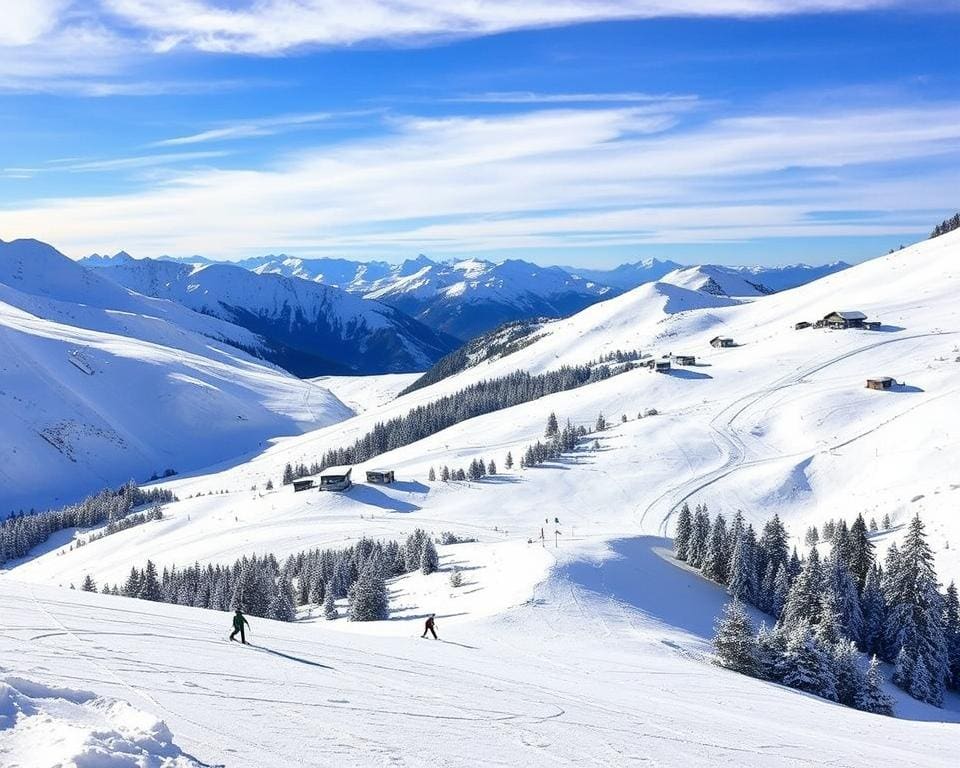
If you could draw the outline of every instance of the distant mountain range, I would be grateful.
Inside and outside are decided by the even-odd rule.
[[[459,344],[458,340],[430,328],[385,303],[370,301],[333,286],[274,273],[261,274],[229,263],[188,263],[170,260],[135,259],[122,252],[111,258],[96,256],[80,261],[83,265],[119,284],[142,295],[171,300],[201,314],[219,318],[254,333],[263,342],[264,357],[299,376],[310,377],[325,374],[407,372],[425,369]]]
[[[234,264],[258,275],[277,275],[332,287],[385,304],[423,323],[446,339],[468,340],[506,323],[540,317],[555,318],[567,316],[595,303],[656,280],[721,295],[741,297],[764,295],[798,286],[850,266],[843,262],[814,267],[802,264],[780,267],[684,266],[669,260],[646,259],[607,270],[572,267],[544,267],[520,259],[497,262],[475,259],[447,262],[436,261],[422,255],[399,264],[332,258],[306,259],[279,254],[245,259]],[[114,257],[94,255],[82,261],[91,266],[109,266],[112,261],[129,262],[131,257],[122,252]],[[182,264],[216,266],[209,259],[197,257],[158,260]]]

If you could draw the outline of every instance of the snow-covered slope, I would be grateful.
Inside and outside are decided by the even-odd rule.
[[[107,667],[157,702],[144,709],[168,719],[179,745],[205,760],[219,760],[241,738],[240,765],[296,754],[352,766],[406,759],[413,749],[442,765],[511,764],[629,765],[637,754],[662,765],[948,765],[960,706],[955,696],[939,711],[897,694],[897,721],[859,713],[763,682],[740,677],[705,664],[706,641],[725,594],[657,555],[677,504],[688,498],[729,514],[739,508],[756,527],[778,512],[799,547],[804,528],[829,518],[892,515],[894,528],[873,538],[880,555],[915,510],[923,514],[943,581],[960,577],[956,507],[960,494],[960,384],[960,237],[957,231],[796,288],[746,301],[661,282],[650,283],[565,319],[539,324],[530,344],[325,428],[279,440],[247,462],[165,482],[182,500],[166,506],[164,518],[70,550],[70,531],[0,578],[0,598],[31,627],[46,627],[25,586],[8,584],[12,577],[34,585],[39,601],[87,646],[107,648]],[[392,621],[358,625],[343,620],[254,625],[264,649],[236,649],[213,637],[225,623],[225,615],[47,591],[51,585],[122,580],[132,563],[227,562],[256,550],[283,556],[311,547],[336,546],[363,536],[399,539],[417,527],[472,536],[477,543],[440,546],[441,572],[403,576],[391,583]],[[396,470],[398,482],[387,487],[359,484],[346,494],[262,490],[268,479],[278,480],[286,463],[314,462],[330,447],[349,445],[377,424],[474,383],[520,369],[536,373],[590,360],[609,351],[638,348],[658,358],[669,353],[695,355],[697,362],[662,375],[642,369],[466,421],[355,467],[355,479],[375,465]],[[504,459],[540,439],[549,413],[592,428],[600,411],[613,423],[560,461],[534,468],[505,470]],[[859,310],[883,323],[879,330],[794,329],[795,322],[816,320],[835,310]],[[479,482],[429,482],[429,468],[462,467],[478,457],[496,460],[500,472]],[[195,652],[189,663],[167,660],[143,649],[157,623],[167,626],[161,646],[181,642]],[[224,687],[221,676],[247,650],[258,655],[254,671]],[[24,667],[44,666],[54,685],[67,670],[50,664],[42,646],[19,659]],[[50,656],[63,655],[67,629],[23,630],[51,645]],[[444,644],[418,640],[423,614],[437,612]],[[867,376],[892,375],[899,384],[886,392],[864,388]],[[120,630],[103,624],[127,610],[142,612]],[[447,577],[455,564],[467,578],[465,588],[453,589]],[[247,737],[252,722],[266,723],[269,736]],[[731,336],[737,346],[714,349],[710,339]],[[196,748],[206,737],[211,756]]]
[[[46,245],[31,240],[0,244],[0,461],[0,514],[74,500],[82,494],[168,469],[186,471],[249,452],[276,435],[297,433],[348,417],[352,412],[326,389],[294,377],[228,344],[257,345],[259,340],[246,330],[167,302],[135,295],[74,263]]]
[[[681,268],[662,277],[663,282],[694,290],[721,296],[748,297],[766,295],[774,291],[754,279],[749,279],[734,269],[707,265]]]
[[[434,332],[422,324],[379,302],[366,302],[339,289],[316,283],[275,274],[258,274],[230,264],[191,265],[159,260],[113,259],[96,270],[117,283],[145,295],[173,300],[198,312],[218,317],[246,328],[268,341],[268,358],[299,376],[312,376],[335,372],[375,373],[422,370],[451,349],[455,341]]]

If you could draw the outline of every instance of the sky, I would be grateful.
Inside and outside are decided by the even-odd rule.
[[[398,261],[422,253],[436,259],[509,258],[601,268],[652,256],[691,263],[765,264],[862,260],[924,237],[960,205],[960,0],[401,0],[0,0],[0,240],[36,236],[75,258],[124,249],[136,256],[195,255],[231,260],[270,253]]]

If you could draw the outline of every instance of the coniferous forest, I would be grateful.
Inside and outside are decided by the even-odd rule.
[[[240,609],[252,616],[293,622],[298,606],[314,605],[322,608],[327,619],[338,618],[335,600],[348,598],[349,619],[353,621],[385,620],[390,612],[386,579],[416,571],[429,575],[439,569],[439,557],[434,542],[425,530],[417,528],[402,544],[395,541],[383,542],[365,538],[346,548],[302,551],[281,561],[272,554],[244,556],[228,566],[213,565],[164,568],[161,574],[151,560],[140,568],[134,567],[123,585],[102,585],[102,593],[224,611]],[[80,588],[86,591],[97,591],[97,586],[88,575]]]
[[[822,555],[815,542],[803,558],[788,547],[788,532],[776,515],[757,533],[738,511],[729,524],[721,513],[712,518],[704,505],[692,510],[686,503],[678,514],[674,555],[727,589],[733,599],[718,622],[714,641],[718,663],[739,672],[777,682],[866,711],[892,714],[892,702],[883,691],[878,659],[894,665],[892,681],[914,698],[941,707],[946,688],[960,689],[960,606],[954,583],[941,593],[922,520],[916,515],[909,523],[901,546],[891,545],[882,564],[876,556],[871,532],[861,514],[849,527],[844,519],[825,524],[823,539],[808,530],[807,542],[816,537],[826,553]],[[772,618],[771,626],[754,627],[744,604],[752,605]]]

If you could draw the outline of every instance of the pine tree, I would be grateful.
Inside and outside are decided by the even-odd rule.
[[[349,617],[351,621],[370,621],[383,620],[388,617],[388,596],[385,582],[379,568],[374,563],[370,563],[362,569],[358,578],[351,591],[349,609]]]
[[[497,468],[494,460],[492,458],[489,462],[487,469],[487,475],[492,476],[497,475]]]
[[[765,523],[758,545],[757,567],[760,573],[772,562],[778,565],[786,564],[789,553],[789,535],[776,513],[772,518]]]
[[[869,528],[870,532],[878,532],[878,526],[876,521],[874,517],[871,517],[869,523]]]
[[[949,669],[948,680],[948,686],[956,690],[960,690],[960,603],[956,586],[952,581],[947,589],[945,600],[944,617],[944,631],[947,647],[948,665]]]
[[[776,574],[783,571],[783,566],[769,563],[766,568],[758,584],[756,604],[761,610],[773,615],[772,608],[776,586]]]
[[[858,594],[862,593],[869,573],[874,563],[874,546],[868,537],[867,528],[862,515],[858,515],[850,529],[850,558],[848,564],[851,575],[855,582]]]
[[[893,681],[913,696],[936,706],[941,706],[949,670],[948,650],[943,627],[943,599],[938,591],[932,551],[927,543],[923,523],[917,514],[910,523],[901,548],[886,570],[887,582],[885,591],[889,607],[885,632],[887,653],[896,654],[897,665]]]
[[[432,482],[436,481],[436,473],[433,467],[431,466],[429,470],[428,477],[428,481]]]
[[[287,463],[284,468],[282,479],[282,485],[288,485],[292,483],[294,479],[294,471],[292,465],[289,463]]]
[[[687,561],[693,568],[701,568],[707,553],[708,538],[710,533],[710,520],[708,512],[702,506],[698,506],[694,516]]]
[[[832,650],[832,662],[834,675],[836,679],[836,690],[838,701],[846,706],[855,707],[862,696],[867,684],[864,673],[860,666],[858,654],[855,643],[848,641],[843,641],[836,644]]]
[[[514,465],[514,461],[512,456],[512,452],[508,451],[505,460],[505,466],[508,470],[512,469]]]
[[[889,513],[885,513],[882,520],[882,524],[883,530],[889,530],[892,526],[892,522]]]
[[[87,592],[96,592],[97,588],[96,584],[92,578],[88,573],[84,579],[81,586],[81,590]]]
[[[868,654],[875,655],[882,652],[884,647],[884,632],[887,610],[881,587],[881,576],[879,568],[875,565],[868,574],[861,599],[861,605],[863,620],[862,647]]]
[[[753,550],[744,532],[741,531],[733,551],[728,588],[728,592],[736,600],[756,604],[756,571]]]
[[[809,627],[819,621],[820,615],[821,596],[824,588],[824,577],[817,547],[812,547],[799,575],[792,583],[783,612],[781,620],[787,628],[792,629],[801,625]]]
[[[333,592],[331,585],[327,584],[323,607],[324,615],[325,619],[332,620],[338,618],[338,613]]]
[[[818,531],[816,525],[809,527],[805,535],[805,544],[808,546],[814,546],[818,544],[820,540]]]
[[[757,648],[760,677],[780,682],[780,660],[786,651],[787,634],[780,625],[769,628],[764,622],[761,626],[757,636]]]
[[[805,618],[796,624],[787,637],[786,648],[777,665],[778,670],[777,677],[785,685],[799,689],[833,701],[837,701],[836,682],[830,657],[824,650],[814,634],[809,623]]]
[[[607,425],[605,418],[602,412],[598,414],[595,426],[595,432],[600,432],[605,430]]]
[[[447,465],[443,465],[441,472],[441,480],[446,483],[450,481],[450,471]]]
[[[692,531],[692,514],[688,504],[685,501],[678,515],[674,539],[674,546],[675,556],[678,560],[687,561]]]
[[[735,599],[725,606],[722,616],[717,622],[713,642],[717,663],[732,670],[756,677],[760,671],[754,629],[747,613],[740,601]]]
[[[289,580],[281,578],[277,581],[275,593],[268,607],[268,617],[274,620],[280,621],[291,622],[295,620],[296,616],[296,612],[293,603],[293,589]]]
[[[156,568],[152,561],[148,559],[142,578],[139,592],[137,596],[142,599],[158,602],[162,600],[161,586],[157,574]]]
[[[268,479],[265,485],[265,490],[270,491],[274,490],[274,485],[272,479]]]
[[[437,551],[431,539],[428,536],[423,543],[423,547],[421,551],[420,566],[421,573],[428,575],[438,570],[439,566],[439,559]]]
[[[131,571],[125,583],[123,590],[123,595],[127,597],[138,597],[140,590],[141,583],[140,578],[140,574],[134,566]]]
[[[837,618],[841,633],[858,644],[863,643],[864,621],[857,587],[847,566],[835,550],[827,560],[825,571],[826,586],[837,612]]]
[[[893,699],[883,691],[883,678],[876,655],[872,655],[865,678],[863,687],[856,698],[854,706],[863,711],[890,716],[893,715]]]
[[[786,568],[779,566],[774,581],[774,589],[770,601],[769,611],[775,620],[779,621],[782,615],[789,595],[790,583]]]
[[[708,578],[720,584],[726,584],[729,578],[729,563],[727,559],[727,537],[726,522],[723,514],[718,514],[713,523],[708,540],[707,550],[702,569],[703,574]]]
[[[545,437],[549,438],[558,434],[559,430],[557,418],[555,413],[551,412],[548,418],[544,434]]]

